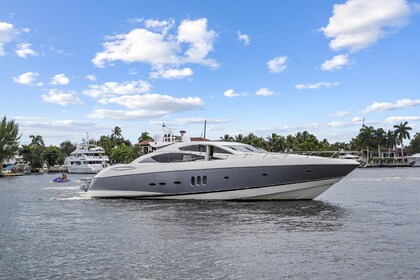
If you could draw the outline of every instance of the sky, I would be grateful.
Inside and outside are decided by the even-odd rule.
[[[22,134],[20,144],[30,144],[30,135],[41,135],[46,145],[58,145],[67,140],[77,143],[87,136],[97,140],[103,135],[110,135],[116,126],[121,128],[123,137],[135,144],[142,132],[147,131],[152,136],[163,135],[162,123],[177,135],[184,129],[191,136],[204,136],[204,120],[207,122],[206,137],[215,141],[226,134],[233,135],[253,133],[261,138],[275,133],[285,136],[305,130],[330,142],[348,142],[357,135],[363,124],[387,130],[402,122],[408,121],[412,137],[420,128],[420,1],[392,0],[370,0],[324,1],[302,0],[227,1],[215,0],[190,1],[180,0],[130,1],[126,0],[18,1],[0,1],[0,115],[16,121]]]

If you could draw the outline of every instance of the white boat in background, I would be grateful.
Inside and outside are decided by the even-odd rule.
[[[313,199],[318,196],[351,172],[360,164],[355,160],[273,153],[245,144],[233,142],[209,141],[178,142],[159,145],[159,149],[151,153],[142,156],[129,164],[110,166],[99,173],[92,179],[87,179],[82,187],[86,192],[86,197],[97,198],[171,199],[268,200],[278,200]]]
[[[417,154],[414,154],[410,156],[406,156],[405,159],[413,166],[420,166],[420,153],[415,153]]]
[[[359,156],[352,153],[353,152],[349,152],[342,150],[340,150],[338,157],[338,158],[343,159],[350,159],[358,161],[360,160],[360,157]]]
[[[82,143],[76,146],[76,150],[71,153],[69,157],[66,158],[64,163],[69,173],[97,173],[104,169],[110,165],[110,161],[103,148],[92,144]]]

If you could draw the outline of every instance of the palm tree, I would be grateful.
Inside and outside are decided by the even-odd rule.
[[[222,141],[226,141],[228,142],[233,141],[233,137],[232,137],[228,134],[226,134],[222,137],[220,137],[221,142]]]
[[[31,143],[32,146],[36,147],[45,146],[44,142],[42,138],[42,136],[38,135],[30,135],[30,138],[32,138]]]
[[[367,148],[367,163],[369,163],[369,147],[372,146],[374,138],[375,133],[375,129],[372,127],[367,127],[366,125],[362,125],[364,126],[360,129],[359,138],[360,143]]]
[[[33,159],[33,152],[35,148],[35,147],[29,144],[30,145],[21,145],[21,147],[19,150],[19,156],[22,156],[23,159],[30,164],[32,163]]]
[[[288,149],[290,151],[296,150],[296,148],[298,144],[295,136],[291,135],[287,135],[289,136],[286,136],[286,149]]]
[[[236,142],[243,143],[244,139],[244,136],[241,134],[237,134],[239,135],[235,135],[234,140]]]
[[[141,136],[138,138],[138,142],[140,142],[152,139],[152,138],[149,134],[149,133],[145,131],[146,132],[142,132]]]
[[[111,137],[120,138],[122,135],[122,131],[120,127],[116,126],[112,131]]]
[[[377,128],[379,129],[375,130],[375,138],[378,149],[378,156],[381,157],[381,146],[385,144],[386,138],[385,138],[386,136],[385,131],[381,128]]]
[[[402,160],[404,163],[404,155],[403,150],[404,146],[403,144],[403,140],[407,138],[410,139],[410,135],[408,131],[411,130],[412,130],[412,128],[407,126],[408,124],[407,120],[406,122],[402,123],[402,122],[398,125],[394,125],[395,130],[395,134],[396,138],[398,138],[400,145],[401,143],[401,148]]]
[[[121,144],[124,140],[122,136],[122,131],[120,127],[116,126],[112,131],[111,137],[110,137],[114,146],[117,146]]]
[[[272,133],[271,136],[269,135],[266,137],[267,141],[267,145],[268,151],[274,151],[274,146],[276,141],[279,136],[279,135],[275,134],[277,133]]]
[[[385,144],[387,148],[388,146],[388,157],[391,153],[391,149],[394,149],[396,145],[396,140],[395,133],[393,131],[389,130],[388,131],[386,135],[386,137]]]

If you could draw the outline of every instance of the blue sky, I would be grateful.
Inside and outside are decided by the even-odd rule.
[[[109,135],[115,126],[121,127],[123,136],[135,143],[143,130],[153,135],[161,132],[162,122],[177,132],[183,128],[192,136],[202,136],[204,120],[207,120],[207,138],[218,139],[225,134],[235,135],[252,133],[264,137],[274,132],[284,136],[306,130],[321,139],[326,138],[331,142],[348,141],[357,135],[364,118],[365,124],[390,129],[401,122],[408,121],[413,135],[420,130],[420,2],[400,0],[291,1],[75,1],[0,1],[0,115],[15,119],[19,124],[22,145],[30,142],[29,134],[41,135],[47,145],[57,145],[66,140],[78,142],[88,133],[93,138]]]

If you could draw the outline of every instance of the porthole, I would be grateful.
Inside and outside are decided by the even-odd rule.
[[[174,184],[178,184],[177,185],[182,183],[179,181],[175,181]]]
[[[150,183],[149,186],[156,186],[156,183]]]
[[[203,176],[203,184],[206,185],[207,183],[207,176]]]
[[[166,183],[164,182],[160,182],[159,185],[166,185]]]
[[[224,176],[224,179],[230,179],[230,177],[228,176]]]
[[[191,177],[191,185],[195,185],[195,177],[193,177],[195,176]]]
[[[197,176],[197,185],[201,185],[201,176]]]
[[[313,172],[312,171],[311,169],[308,169],[304,172],[309,173]]]
[[[268,176],[268,174],[266,173],[264,173],[260,175],[264,176]]]

